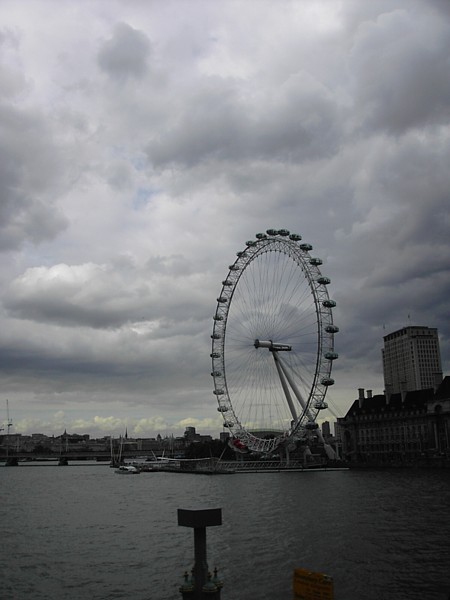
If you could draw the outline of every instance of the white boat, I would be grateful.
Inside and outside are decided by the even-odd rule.
[[[136,467],[132,465],[122,465],[115,469],[115,473],[122,474],[140,474],[140,470]]]
[[[112,439],[111,437],[111,466],[115,468],[115,473],[120,474],[140,474],[141,470],[135,465],[122,463],[122,452],[124,439],[121,435],[120,439],[119,452],[117,456],[114,455]]]

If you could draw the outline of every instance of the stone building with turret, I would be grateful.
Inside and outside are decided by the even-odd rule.
[[[406,391],[393,394],[385,393],[374,396],[370,390],[359,389],[359,395],[350,408],[345,417],[337,419],[337,429],[343,458],[351,463],[388,464],[427,463],[450,459],[450,377],[446,376],[435,388]]]

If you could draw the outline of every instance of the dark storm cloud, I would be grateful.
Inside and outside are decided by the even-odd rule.
[[[134,394],[143,392],[148,398],[155,395],[167,393],[167,380],[171,381],[172,390],[183,390],[188,393],[198,385],[192,373],[203,372],[209,368],[207,356],[197,351],[202,348],[198,342],[192,343],[192,348],[197,352],[187,360],[185,354],[174,345],[170,345],[169,356],[167,344],[161,351],[161,347],[144,344],[137,338],[130,340],[125,337],[109,339],[110,349],[108,353],[99,352],[100,348],[94,339],[90,348],[76,345],[75,340],[71,340],[71,347],[35,344],[29,341],[27,350],[20,349],[21,343],[14,348],[13,344],[0,344],[0,358],[4,375],[13,381],[9,391],[14,391],[16,387],[13,382],[19,376],[34,393],[41,394],[82,392],[78,401],[87,402],[94,388],[97,395],[101,392],[128,394],[130,403]],[[176,403],[176,392],[174,391],[165,398],[166,405]],[[125,349],[132,355],[133,360],[127,361],[124,357]],[[111,397],[106,393],[102,402],[108,405]]]
[[[57,206],[53,195],[59,192],[64,166],[59,154],[59,148],[53,141],[54,133],[51,123],[47,121],[45,112],[27,104],[24,100],[31,89],[31,85],[16,65],[10,66],[6,64],[6,58],[11,51],[17,52],[20,44],[19,37],[10,30],[0,31],[0,47],[3,53],[0,62],[0,251],[18,250],[25,242],[37,243],[53,239],[67,227],[67,220]]]
[[[56,237],[67,225],[67,220],[49,197],[49,190],[56,190],[59,177],[55,172],[55,168],[60,162],[57,151],[51,142],[51,131],[46,125],[42,114],[35,111],[17,108],[0,102],[0,251],[17,249],[26,241],[37,243]]]
[[[150,52],[150,42],[148,38],[144,33],[133,28],[126,23],[118,23],[115,27],[113,36],[108,41],[104,42],[98,53],[98,63],[101,69],[112,78],[122,81],[130,77],[137,78],[143,77],[147,69],[147,62]]]
[[[209,77],[201,87],[179,104],[176,113],[171,113],[161,128],[161,133],[147,145],[146,151],[151,163],[157,167],[175,164],[191,167],[202,161],[225,161],[260,160],[301,162],[314,160],[334,153],[338,146],[341,133],[339,114],[340,110],[333,95],[307,73],[300,73],[292,77],[277,89],[277,93],[271,93],[264,97],[251,98],[250,89],[247,97],[244,82]]]
[[[370,21],[360,24],[350,56],[351,77],[354,83],[354,97],[357,111],[363,116],[366,127],[386,130],[396,136],[411,128],[437,124],[450,117],[450,66],[448,60],[450,49],[450,25],[431,5],[429,11],[417,10],[417,4],[413,2],[409,11],[405,5],[401,8],[392,3],[390,9]]]

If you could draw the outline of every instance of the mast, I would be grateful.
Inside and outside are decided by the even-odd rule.
[[[120,436],[120,443],[119,450],[118,461],[119,467],[121,463],[122,465],[122,459],[123,443],[123,438],[124,437]]]
[[[12,421],[10,417],[9,408],[9,402],[7,398],[6,402],[7,412],[7,422],[6,426],[7,428],[6,451],[6,459],[5,466],[17,466],[18,462],[17,456],[9,457],[9,448],[10,442],[9,438],[10,434],[10,429],[13,425]]]
[[[6,399],[7,415],[7,438],[6,457],[6,458],[8,462],[9,452],[9,441],[10,429],[12,426],[12,420],[10,419],[9,406],[9,401],[10,400]]]

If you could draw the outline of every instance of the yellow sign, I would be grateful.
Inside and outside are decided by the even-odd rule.
[[[334,590],[333,579],[325,574],[312,572],[306,569],[298,568],[294,570],[293,582],[294,600],[334,600]]]

